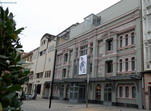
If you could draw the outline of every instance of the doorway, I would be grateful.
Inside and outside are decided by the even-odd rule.
[[[104,89],[104,105],[112,105],[112,89],[111,85],[106,85]]]
[[[69,101],[73,103],[84,102],[85,98],[85,87],[83,86],[71,86],[70,89],[70,96]]]
[[[37,87],[37,94],[40,94],[41,92],[41,84],[38,84]]]
[[[149,110],[151,110],[151,85],[149,88]]]

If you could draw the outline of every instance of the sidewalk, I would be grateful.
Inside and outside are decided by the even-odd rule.
[[[26,100],[22,102],[24,103],[22,107],[24,111],[148,111],[146,110],[131,108],[124,107],[110,106],[106,106],[98,104],[88,104],[88,108],[86,108],[86,104],[83,103],[81,104],[78,103],[78,104],[69,103],[68,101],[58,100],[52,100],[52,105],[51,109],[47,108],[49,107],[49,100],[47,99],[39,99],[35,100]]]

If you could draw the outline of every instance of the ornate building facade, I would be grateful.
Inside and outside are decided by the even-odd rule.
[[[144,79],[143,77],[144,85],[144,91],[145,107],[147,109],[151,109],[151,1],[149,0],[142,0],[142,23],[143,29],[142,27],[143,33],[143,38],[144,54],[143,52],[144,56]]]
[[[70,31],[69,39],[63,43],[57,43],[57,60],[55,66],[55,81],[53,93],[53,97],[61,99],[66,99],[72,102],[82,102],[86,101],[86,94],[88,94],[88,101],[94,103],[98,103],[108,105],[115,105],[142,108],[144,104],[142,96],[142,86],[141,73],[143,70],[142,49],[144,48],[140,44],[142,43],[141,30],[141,24],[140,13],[139,0],[123,0],[97,14],[96,15],[92,14],[84,18],[84,22],[81,23],[75,27]],[[79,75],[79,57],[87,54],[87,74],[83,75]],[[86,89],[88,83],[88,93]],[[87,84],[87,79],[89,80]]]

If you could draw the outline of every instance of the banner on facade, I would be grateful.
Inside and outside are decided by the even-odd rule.
[[[83,55],[85,56],[80,56],[79,61],[79,75],[84,74],[88,73],[87,72],[87,55]]]

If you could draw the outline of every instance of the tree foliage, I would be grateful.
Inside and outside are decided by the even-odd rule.
[[[1,6],[0,9],[0,110],[2,107],[3,111],[21,111],[21,107],[22,103],[17,97],[16,95],[16,91],[20,91],[22,89],[21,87],[28,79],[27,75],[29,74],[29,70],[28,69],[24,69],[20,63],[22,50],[21,51],[22,46],[20,42],[20,38],[18,36],[22,31],[25,28],[22,28],[16,29],[16,24],[13,18],[14,18],[13,14],[9,12],[8,7],[5,11]]]

